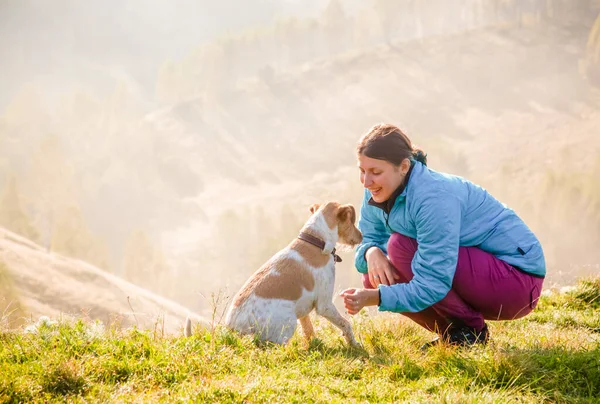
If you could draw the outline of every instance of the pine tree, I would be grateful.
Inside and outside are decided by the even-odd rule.
[[[131,234],[126,244],[124,257],[123,274],[124,278],[131,282],[155,291],[161,293],[169,289],[171,282],[169,278],[170,271],[164,254],[161,249],[157,247],[143,230],[135,230]]]
[[[289,204],[285,203],[280,210],[280,222],[278,250],[284,247],[297,236],[301,228],[310,214],[307,209],[305,218],[299,218],[298,211],[291,208]]]
[[[597,86],[600,86],[600,14],[599,14],[589,33],[587,44],[587,52],[586,57],[583,63],[583,67],[588,80]]]
[[[107,246],[95,237],[87,225],[84,217],[80,209],[74,206],[70,206],[58,214],[55,224],[52,230],[51,245],[51,250],[65,255],[80,259],[106,270],[108,270],[108,253]]]
[[[350,33],[348,19],[339,0],[330,0],[328,5],[324,10],[322,16],[325,40],[328,44],[328,53],[332,54],[344,52],[347,48],[350,38]]]
[[[52,124],[48,113],[38,91],[33,87],[27,86],[11,99],[0,115],[0,160],[4,160],[4,164],[19,173],[23,171],[30,157],[30,150],[51,130]]]
[[[65,154],[63,153],[61,141],[57,135],[45,137],[32,157],[28,176],[24,183],[27,187],[27,194],[32,202],[34,215],[34,224],[41,233],[41,241],[49,249],[55,222],[58,214],[69,207],[78,205],[76,187],[72,169],[68,164]]]
[[[175,66],[171,61],[166,61],[160,66],[156,85],[156,100],[161,104],[169,104],[177,101],[177,86],[178,88],[177,78],[175,72]]]
[[[35,242],[39,242],[39,234],[25,210],[23,205],[15,176],[11,175],[0,197],[0,224],[9,230]]]

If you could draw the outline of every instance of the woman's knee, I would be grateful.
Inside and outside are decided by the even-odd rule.
[[[416,239],[403,235],[399,233],[393,233],[390,237],[388,243],[388,252],[390,248],[405,251],[410,252],[414,255],[418,247]]]
[[[418,245],[415,239],[403,235],[398,233],[393,233],[389,239],[387,248],[388,252],[388,256],[394,265],[411,262],[418,248]]]

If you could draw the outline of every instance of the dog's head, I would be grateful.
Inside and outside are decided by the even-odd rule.
[[[356,213],[354,208],[351,204],[341,205],[336,202],[329,202],[323,205],[315,204],[310,207],[310,210],[313,214],[318,211],[322,213],[328,226],[332,229],[338,228],[338,243],[353,247],[362,242],[362,234],[355,224],[356,220]]]

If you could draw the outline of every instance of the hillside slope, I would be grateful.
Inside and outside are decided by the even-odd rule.
[[[84,262],[47,252],[42,248],[26,239],[0,227],[0,260],[11,276],[17,296],[28,315],[34,318],[44,315],[54,318],[64,315],[71,315],[92,320],[97,319],[107,323],[117,322],[126,327],[136,325],[142,328],[153,328],[158,322],[158,329],[162,329],[164,320],[164,331],[169,332],[177,332],[188,316],[199,322],[205,323],[204,319],[178,304],[125,281]]]
[[[542,125],[557,115],[582,116],[588,108],[598,109],[597,97],[578,70],[579,60],[583,59],[588,28],[585,24],[565,26],[547,24],[523,28],[493,29],[375,47],[368,51],[352,53],[284,72],[275,72],[270,76],[238,82],[237,88],[214,96],[202,95],[146,115],[148,131],[154,130],[156,137],[184,144],[194,170],[202,174],[214,167],[216,172],[204,178],[207,190],[228,187],[228,179],[243,185],[262,183],[275,184],[293,179],[308,179],[312,174],[354,164],[353,148],[358,137],[376,122],[387,121],[401,125],[419,144],[437,140],[441,137],[453,139],[493,138],[484,132],[478,132],[482,118],[496,117],[511,131],[504,136],[516,141],[529,135],[536,127],[520,128],[516,126],[528,121]]]

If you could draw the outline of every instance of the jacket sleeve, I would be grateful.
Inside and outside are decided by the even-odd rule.
[[[365,254],[369,248],[374,246],[379,247],[387,256],[387,243],[391,234],[387,229],[382,220],[375,215],[374,208],[369,208],[368,201],[370,197],[369,191],[365,190],[363,202],[361,207],[360,216],[358,227],[363,236],[363,242],[357,247],[355,257],[355,266],[359,273],[367,273],[368,269]]]
[[[413,279],[407,283],[388,286],[380,285],[381,300],[379,310],[383,311],[406,312],[418,312],[436,303],[445,297],[451,288],[457,264],[460,235],[461,211],[461,206],[459,201],[454,195],[443,193],[435,196],[430,196],[422,201],[416,209],[415,220],[418,248],[412,262]]]

